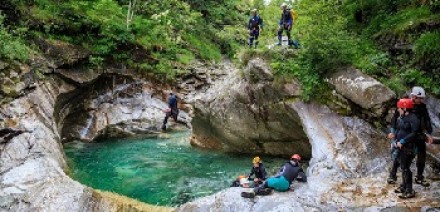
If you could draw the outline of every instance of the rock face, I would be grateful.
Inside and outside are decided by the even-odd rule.
[[[253,199],[245,199],[239,196],[243,188],[231,188],[214,195],[202,198],[181,206],[177,211],[336,211],[353,208],[370,211],[393,210],[403,207],[423,208],[440,207],[439,195],[440,191],[439,182],[434,181],[430,191],[414,185],[418,197],[409,202],[398,199],[393,186],[386,184],[386,180],[390,163],[389,145],[384,132],[379,131],[362,119],[340,115],[326,106],[314,103],[305,104],[298,99],[300,87],[295,81],[276,83],[268,67],[260,59],[250,61],[248,66],[242,73],[231,68],[229,74],[198,97],[194,103],[195,113],[193,120],[193,143],[201,147],[216,148],[238,152],[247,152],[245,148],[258,152],[283,155],[298,152],[311,157],[307,171],[308,184],[293,183],[294,192],[278,193]],[[374,113],[376,117],[383,117],[386,110],[379,109],[396,96],[390,90],[373,79],[354,74],[351,78],[341,73],[340,81],[335,81],[335,85],[347,77],[351,83],[359,81],[359,88],[352,84],[353,88],[345,87],[351,91],[344,91],[343,85],[331,94],[341,102],[356,101],[364,109]],[[371,94],[384,91],[386,97],[375,98]],[[369,96],[365,102],[356,96]],[[426,176],[430,176],[431,170],[427,167]],[[277,146],[274,143],[283,145]]]
[[[66,99],[60,98],[75,91],[76,87],[57,77],[50,77],[36,86],[35,90],[26,95],[0,107],[0,210],[15,211],[116,211],[122,208],[133,210],[143,210],[142,203],[136,203],[137,207],[130,207],[130,204],[124,203],[125,207],[116,201],[108,200],[99,195],[95,195],[95,191],[69,178],[64,172],[67,168],[61,144],[61,136],[59,127],[66,123],[63,119],[63,114],[58,112],[64,107],[55,106]],[[107,127],[102,124],[102,128]],[[143,122],[139,120],[138,124]]]
[[[375,116],[378,117],[382,116],[388,109],[383,105],[396,98],[395,93],[390,89],[379,82],[373,78],[369,76],[364,74],[358,70],[350,67],[338,71],[330,77],[327,81],[334,86],[336,91],[345,97],[358,105],[364,109],[372,111]]]
[[[113,136],[115,126],[121,129],[118,133],[146,134],[156,132],[164,116],[162,109],[167,107],[163,100],[161,88],[144,81],[135,81],[132,77],[107,71],[109,73],[80,72],[73,69],[52,71],[48,68],[71,67],[87,57],[88,53],[69,44],[58,42],[41,41],[41,48],[47,53],[33,60],[40,62],[41,73],[47,73],[44,80],[38,79],[36,72],[30,70],[29,66],[12,62],[0,62],[1,76],[0,99],[0,211],[118,211],[122,210],[135,211],[147,210],[169,211],[173,208],[148,207],[144,204],[126,198],[122,200],[111,195],[100,193],[73,180],[64,173],[67,168],[61,141],[64,133],[72,138],[90,140],[100,136]],[[10,87],[2,80],[12,80],[15,87]],[[186,117],[183,111],[181,117]]]
[[[244,72],[245,80],[242,79],[240,71],[229,64],[225,67],[228,74],[205,92],[192,96],[188,101],[194,105],[194,117],[192,121],[193,131],[192,144],[199,146],[236,152],[251,153],[260,153],[285,156],[290,155],[295,151],[300,152],[307,158],[311,155],[309,142],[301,126],[300,119],[293,109],[286,105],[287,99],[297,97],[298,83],[292,80],[288,82],[278,84],[274,80],[271,71],[262,60],[252,60]]]
[[[292,187],[295,191],[283,192],[275,192],[268,196],[258,196],[253,199],[245,199],[240,196],[241,191],[251,191],[250,189],[240,188],[230,188],[211,196],[201,198],[181,206],[177,211],[250,211],[254,212],[279,211],[331,211],[352,210],[373,211],[406,210],[410,208],[417,209],[423,208],[428,211],[440,206],[440,181],[433,182],[431,189],[427,190],[418,185],[414,185],[418,197],[410,201],[400,200],[394,192],[395,186],[386,184],[387,168],[390,163],[388,153],[388,144],[383,133],[376,130],[360,119],[340,116],[325,106],[312,103],[293,102],[287,105],[296,110],[299,115],[306,133],[310,140],[312,151],[312,157],[307,171],[308,183],[293,182]]]
[[[59,126],[63,126],[62,129],[63,140],[71,140],[75,139],[85,141],[92,141],[98,137],[126,136],[155,134],[160,133],[163,119],[166,114],[162,111],[168,107],[160,98],[157,91],[152,88],[154,87],[151,83],[132,80],[130,76],[110,74],[94,79],[88,83],[82,84],[79,88],[72,92],[61,95],[60,100],[57,107],[59,116],[57,120]],[[189,117],[183,110],[179,115],[178,119],[184,123],[189,123]],[[171,127],[174,123],[170,120],[168,126]]]

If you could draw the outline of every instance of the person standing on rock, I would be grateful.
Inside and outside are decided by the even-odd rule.
[[[263,19],[258,15],[257,14],[257,9],[253,9],[251,18],[249,20],[248,24],[249,36],[250,34],[249,41],[249,48],[252,48],[253,46],[254,40],[255,42],[255,47],[256,49],[259,42],[258,39],[260,32],[263,28]]]
[[[282,34],[285,30],[288,38],[288,44],[289,46],[293,44],[294,44],[291,39],[291,34],[290,34],[294,20],[295,21],[297,17],[295,10],[289,9],[288,10],[286,2],[281,5],[282,11],[281,18],[279,22],[278,33],[278,44],[276,45],[282,45]],[[297,48],[296,44],[295,47]]]
[[[258,156],[254,158],[252,162],[253,164],[253,166],[250,173],[248,177],[249,180],[252,180],[252,176],[255,175],[255,178],[253,178],[255,188],[256,187],[267,179],[266,178],[267,174],[265,168],[261,159]]]
[[[412,173],[410,168],[416,152],[416,142],[418,134],[420,130],[420,121],[413,111],[414,105],[412,99],[400,99],[397,103],[397,105],[399,116],[396,121],[396,133],[395,137],[397,141],[397,146],[400,150],[400,163],[402,171],[402,182],[400,186],[394,191],[397,193],[401,193],[400,198],[411,198],[415,197],[415,193],[412,186]]]
[[[247,198],[252,198],[256,195],[267,195],[271,193],[271,189],[282,192],[288,191],[292,182],[296,179],[302,182],[307,182],[307,178],[303,170],[300,165],[301,158],[299,154],[294,154],[289,161],[284,164],[281,168],[276,176],[271,177],[267,179],[264,183],[257,187],[255,187],[253,192],[242,192],[241,196]]]
[[[166,130],[166,125],[168,121],[169,117],[172,117],[175,122],[177,122],[177,118],[179,113],[179,110],[177,106],[177,96],[172,92],[169,93],[168,102],[168,108],[165,110],[166,114],[166,115],[163,122],[162,129],[162,130]]]
[[[416,86],[412,88],[411,95],[412,100],[414,104],[414,112],[420,121],[420,130],[416,138],[417,156],[416,164],[417,170],[417,174],[415,178],[415,183],[426,187],[430,186],[430,183],[425,181],[423,174],[426,162],[426,143],[431,144],[433,143],[433,139],[431,135],[433,130],[430,117],[425,103],[424,102],[426,95],[425,91],[422,87]],[[394,130],[396,127],[396,121],[399,116],[398,111],[396,111],[392,119],[391,124],[391,132],[388,136],[388,138],[392,139],[395,137]],[[393,181],[391,178],[391,174],[388,180],[389,183]]]

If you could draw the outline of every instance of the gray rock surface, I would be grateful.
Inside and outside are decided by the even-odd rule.
[[[314,104],[307,104],[300,102],[295,102],[288,105],[297,111],[303,124],[304,129],[310,140],[312,151],[312,157],[307,171],[308,179],[307,183],[294,182],[289,192],[275,192],[268,196],[258,196],[252,199],[247,199],[240,196],[241,191],[251,191],[251,189],[241,188],[230,188],[213,195],[195,200],[181,206],[177,211],[250,211],[254,212],[279,211],[390,211],[418,210],[422,209],[428,211],[440,207],[440,182],[434,181],[430,189],[426,189],[418,185],[413,185],[417,193],[416,198],[409,200],[400,200],[394,192],[395,186],[386,184],[387,169],[390,164],[388,153],[388,144],[383,133],[376,130],[360,119],[340,116],[325,106]]]
[[[229,74],[218,79],[215,84],[205,91],[188,97],[186,101],[194,105],[194,116],[192,120],[193,132],[192,144],[203,147],[228,151],[248,153],[262,153],[276,155],[290,155],[295,151],[301,152],[307,157],[311,155],[310,146],[302,129],[299,117],[292,108],[286,106],[285,99],[296,97],[299,85],[296,81],[292,80],[283,84],[274,82],[271,71],[262,60],[257,59],[250,62],[244,73],[245,79],[241,78],[242,72],[226,61],[221,71]]]
[[[64,122],[64,115],[57,112],[69,112],[59,105],[60,101],[59,97],[72,92],[77,88],[56,77],[48,77],[47,79],[39,83],[33,91],[6,104],[0,105],[0,211],[94,211],[143,210],[145,204],[132,201],[121,200],[113,198],[109,199],[96,194],[93,190],[73,180],[65,174],[67,167],[61,141],[61,129]],[[114,122],[118,123],[134,116],[129,114],[126,118],[117,118],[113,119],[107,118],[101,126],[104,128],[109,124]],[[123,109],[127,106],[123,104],[118,109],[126,112],[131,111],[131,107]],[[98,104],[98,108],[102,105],[111,112],[112,106],[108,104]],[[97,113],[96,118],[98,119],[105,115]],[[141,118],[140,122],[146,120]],[[165,105],[162,101],[160,105]],[[167,211],[172,210],[168,207]],[[159,114],[163,117],[163,113]]]
[[[396,98],[395,93],[390,89],[373,78],[367,75],[352,67],[348,67],[340,70],[335,73],[330,77],[326,80],[335,87],[336,91],[345,97],[358,105],[364,109],[371,110],[378,118],[386,112],[387,107],[384,107],[385,104],[392,100]]]

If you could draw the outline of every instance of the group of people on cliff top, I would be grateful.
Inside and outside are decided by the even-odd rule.
[[[253,164],[250,174],[246,176],[241,175],[232,183],[231,187],[243,187],[245,188],[254,187],[254,190],[251,192],[242,192],[240,196],[247,198],[252,198],[258,195],[267,195],[271,193],[272,189],[278,191],[282,192],[287,191],[290,189],[292,183],[295,179],[300,182],[307,182],[307,178],[300,164],[301,158],[300,154],[295,154],[291,156],[290,161],[285,162],[279,170],[277,174],[271,177],[267,178],[267,173],[264,166],[263,162],[258,156],[254,158],[252,162]],[[253,181],[253,185],[249,184],[251,179]]]
[[[278,30],[278,45],[282,45],[282,35],[285,30],[288,38],[288,45],[291,46],[293,45],[296,48],[298,48],[298,42],[291,40],[291,33],[292,27],[297,18],[297,13],[292,8],[288,8],[288,6],[285,2],[281,5],[282,11],[281,18],[280,18]],[[263,25],[263,20],[257,13],[257,9],[252,9],[252,14],[249,20],[247,27],[249,31],[249,35],[250,35],[248,44],[250,48],[254,47],[256,48],[258,44],[258,40],[260,33],[263,28],[264,24]]]

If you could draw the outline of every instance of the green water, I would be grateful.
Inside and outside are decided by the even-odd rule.
[[[64,145],[72,177],[80,182],[93,188],[118,193],[152,204],[173,206],[182,204],[198,197],[209,195],[228,187],[239,174],[248,174],[252,165],[252,156],[241,156],[200,150],[190,147],[188,139],[190,132],[172,133],[168,139],[149,139],[113,140],[96,143],[84,143],[74,142]],[[269,173],[274,173],[285,160],[278,158],[262,158]]]

